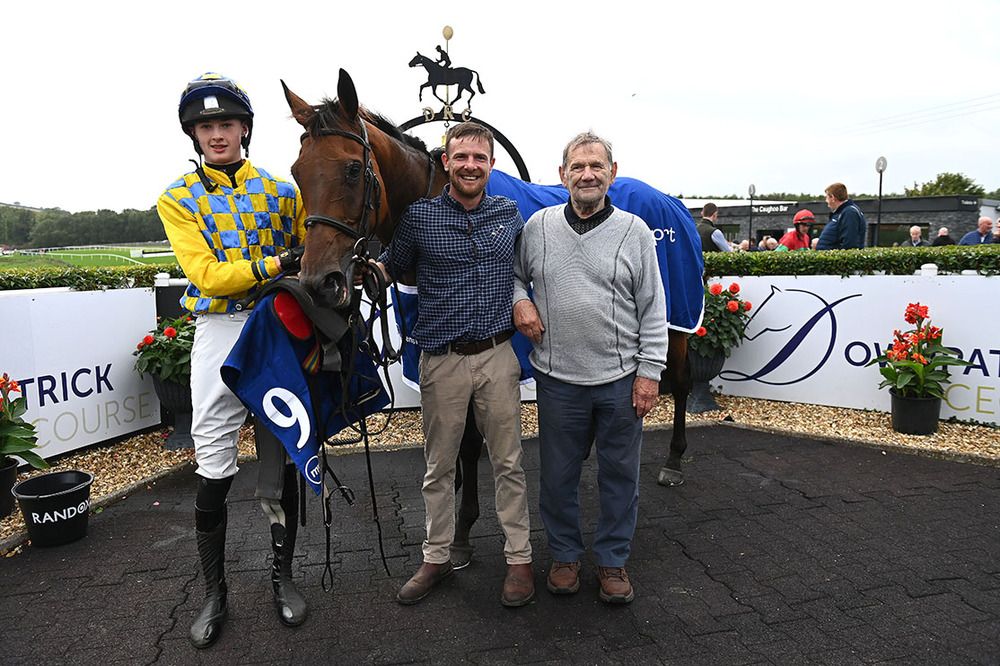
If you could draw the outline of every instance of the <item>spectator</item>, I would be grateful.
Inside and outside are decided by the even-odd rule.
[[[841,183],[833,183],[825,189],[826,197],[826,202],[831,211],[829,221],[820,234],[817,250],[864,248],[865,244],[865,237],[867,225],[864,215],[855,203],[849,199],[846,186]]]
[[[739,251],[750,251],[750,241],[747,239],[745,239],[740,242],[738,247]]]
[[[806,208],[797,212],[793,218],[793,229],[785,234],[779,241],[779,249],[783,248],[786,250],[809,250],[811,243],[809,232],[809,226],[815,222],[815,217],[811,211]]]
[[[950,237],[948,227],[942,227],[938,230],[937,237],[931,243],[932,246],[956,245],[955,241]]]
[[[770,237],[765,238],[764,245],[764,249],[768,251],[772,251],[776,250],[779,244],[776,238]]]
[[[901,244],[905,247],[926,247],[931,246],[929,242],[921,238],[921,231],[920,226],[914,225],[909,228],[909,240]]]
[[[993,220],[987,216],[983,216],[978,219],[977,229],[969,232],[962,237],[957,245],[969,246],[983,244],[989,244],[997,242],[995,236],[991,231],[993,224]]]
[[[717,251],[728,252],[732,251],[722,232],[715,225],[718,218],[718,208],[716,204],[712,203],[706,203],[703,208],[700,221],[696,225],[697,230],[701,239],[703,252],[712,252]]]

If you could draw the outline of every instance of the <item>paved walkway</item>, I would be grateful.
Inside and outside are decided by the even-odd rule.
[[[476,560],[415,608],[396,605],[393,593],[418,564],[424,521],[419,491],[422,451],[412,449],[373,455],[390,577],[381,569],[362,455],[339,457],[338,473],[360,496],[355,508],[335,500],[332,593],[323,592],[324,538],[317,502],[310,502],[309,524],[301,538],[296,571],[312,612],[300,629],[283,628],[275,617],[266,567],[270,552],[265,519],[251,493],[256,464],[246,464],[232,489],[227,567],[231,615],[219,643],[202,653],[189,646],[186,630],[202,598],[192,526],[194,483],[188,468],[91,516],[88,537],[60,548],[29,548],[16,557],[0,561],[0,664],[386,664],[390,663],[797,664],[999,664],[1000,653],[1000,469],[712,425],[691,430],[687,484],[665,489],[654,483],[670,431],[647,431],[638,529],[629,569],[637,589],[637,599],[627,607],[608,607],[597,600],[597,582],[589,572],[577,596],[554,598],[543,589],[548,558],[537,510],[538,441],[526,441],[538,597],[528,608],[505,609],[498,602],[503,573],[500,533],[492,509],[492,492],[483,492],[483,518],[475,529]],[[583,477],[583,505],[594,520],[596,476],[592,468]],[[492,488],[487,461],[481,462],[481,488]]]

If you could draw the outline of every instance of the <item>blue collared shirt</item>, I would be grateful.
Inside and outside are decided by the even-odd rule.
[[[379,258],[392,276],[399,278],[409,271],[416,271],[419,296],[419,311],[416,325],[409,335],[428,353],[441,353],[450,343],[482,340],[513,328],[512,313],[514,244],[524,224],[515,202],[504,197],[484,195],[477,208],[467,210],[449,194],[447,186],[443,194],[433,199],[422,199],[410,205],[401,217],[392,241]]]

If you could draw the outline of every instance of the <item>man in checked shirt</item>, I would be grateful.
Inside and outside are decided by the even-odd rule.
[[[521,367],[509,340],[513,334],[512,311],[514,245],[524,223],[513,200],[484,194],[493,163],[494,138],[490,130],[474,122],[463,122],[448,129],[443,160],[450,181],[438,198],[417,200],[403,214],[392,241],[380,257],[379,266],[390,276],[416,270],[420,305],[417,321],[411,334],[422,350],[419,367],[426,468],[422,489],[426,515],[426,531],[422,565],[397,593],[399,604],[414,605],[430,593],[434,586],[453,572],[449,550],[455,534],[455,500],[454,485],[457,457],[471,398],[476,421],[486,442],[494,473],[496,513],[506,536],[504,553],[508,566],[501,596],[502,605],[516,607],[528,604],[534,595],[526,484],[522,463],[519,380]]]

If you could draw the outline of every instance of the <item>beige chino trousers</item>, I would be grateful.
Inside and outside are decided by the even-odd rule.
[[[455,533],[455,482],[456,463],[471,397],[477,425],[485,440],[493,470],[497,516],[506,537],[504,552],[508,564],[531,563],[531,553],[526,483],[522,463],[519,380],[520,365],[511,345],[509,341],[475,355],[461,355],[450,352],[440,355],[422,354],[420,360],[420,382],[426,468],[422,489],[425,509],[427,535],[423,547],[424,562],[439,564],[449,561],[451,544]]]

